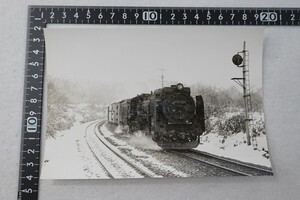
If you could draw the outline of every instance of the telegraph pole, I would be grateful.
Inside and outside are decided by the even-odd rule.
[[[252,113],[252,108],[251,99],[250,88],[249,67],[249,53],[247,49],[246,51],[246,43],[244,40],[243,46],[243,50],[242,52],[238,52],[237,54],[233,56],[232,60],[234,64],[238,67],[242,68],[243,77],[241,78],[232,78],[233,82],[234,81],[243,88],[243,95],[245,107],[245,118],[244,122],[245,122],[246,135],[247,145],[251,145],[250,123],[251,120],[253,120]],[[256,138],[252,134],[252,139],[253,145],[257,146]]]
[[[164,71],[167,69],[160,69],[161,71],[161,86],[163,89],[164,85]]]

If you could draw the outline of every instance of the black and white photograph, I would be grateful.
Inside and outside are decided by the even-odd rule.
[[[273,175],[267,142],[268,134],[265,130],[262,83],[263,53],[263,39],[264,29],[260,27],[207,27],[154,25],[150,26],[124,25],[120,26],[106,25],[101,26],[77,25],[54,25],[44,28],[46,54],[44,86],[43,136],[44,140],[41,179],[113,179],[146,178],[233,176],[269,176]]]

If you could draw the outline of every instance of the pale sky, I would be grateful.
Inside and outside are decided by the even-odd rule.
[[[45,28],[46,48],[46,73],[51,76],[73,81],[79,81],[83,83],[87,80],[97,83],[119,85],[122,89],[127,88],[127,97],[159,88],[161,84],[160,80],[161,68],[165,68],[165,75],[166,85],[171,82],[180,82],[188,86],[199,82],[217,87],[226,88],[237,84],[230,80],[233,77],[242,77],[241,69],[234,66],[231,60],[233,55],[242,50],[243,41],[247,41],[247,48],[250,53],[250,75],[251,87],[262,88],[262,54],[263,28],[257,27],[179,26],[129,26],[125,25],[115,26],[102,25],[93,27],[87,26],[74,26],[69,29],[67,25]]]

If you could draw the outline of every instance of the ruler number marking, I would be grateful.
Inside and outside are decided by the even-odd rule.
[[[37,66],[38,68],[39,64],[38,62],[30,62],[29,65],[32,66]]]
[[[292,18],[289,20],[294,21],[295,21],[295,14],[292,13],[290,16]]]
[[[32,111],[30,111],[29,114],[31,116],[36,115],[36,112]]]
[[[29,102],[34,104],[38,102],[39,101],[35,98],[31,98],[29,101]]]
[[[261,12],[260,15],[260,21],[265,22],[276,22],[277,20],[277,13],[275,12]]]
[[[32,162],[27,162],[26,165],[28,167],[34,167],[34,163]]]
[[[37,31],[41,31],[42,30],[41,26],[34,26],[34,30]]]
[[[32,41],[34,42],[38,42],[39,43],[41,41],[40,38],[33,38]]]
[[[30,188],[26,189],[23,189],[22,192],[27,193],[32,193],[34,191]]]
[[[136,20],[139,18],[139,13],[135,13],[134,16]]]
[[[211,18],[211,14],[209,10],[207,13],[207,19],[208,21],[211,20],[212,16]]]
[[[115,12],[112,12],[110,13],[111,15],[110,19],[113,19],[115,15]]]
[[[77,11],[74,15],[74,16],[77,20],[79,17],[79,15]]]
[[[31,91],[36,90],[37,92],[38,88],[31,86],[30,89]]]
[[[53,10],[51,13],[50,11],[50,19],[54,19],[55,12],[54,14]]]
[[[40,51],[37,49],[35,50],[32,51],[32,52],[37,55],[38,55]]]
[[[171,20],[175,20],[175,15],[176,17],[175,13],[171,13]]]
[[[98,16],[98,19],[101,19],[99,20],[103,19],[103,15],[101,11]]]
[[[33,167],[34,165],[34,163],[32,162],[27,162],[26,165],[28,167]]]
[[[143,14],[143,20],[146,21],[156,21],[158,17],[158,15],[156,11],[144,11]]]
[[[43,19],[43,12],[41,12],[40,17],[37,17],[33,19],[36,21],[41,21],[39,20]]]
[[[224,18],[221,12],[218,17],[218,18],[221,22]]]
[[[38,74],[34,74],[31,76],[35,79],[37,79],[39,77]]]
[[[235,16],[235,13],[231,13],[230,15],[231,17],[231,21],[233,21]]]
[[[27,152],[29,154],[34,154],[35,153],[35,149],[28,149]]]
[[[122,17],[125,21],[127,18],[127,13],[125,12],[122,14]]]
[[[89,9],[88,9],[86,14],[86,18],[89,19],[91,18],[91,13]]]

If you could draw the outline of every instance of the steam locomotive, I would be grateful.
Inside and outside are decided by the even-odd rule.
[[[205,130],[204,115],[204,103],[201,95],[197,96],[193,100],[189,87],[185,87],[180,82],[176,85],[171,85],[171,87],[164,87],[148,94],[142,94],[130,99],[126,99],[119,102],[113,103],[108,107],[108,122],[117,125],[128,126],[130,132],[141,130],[149,134],[158,145],[164,149],[188,149],[197,147],[200,141],[200,137]]]

